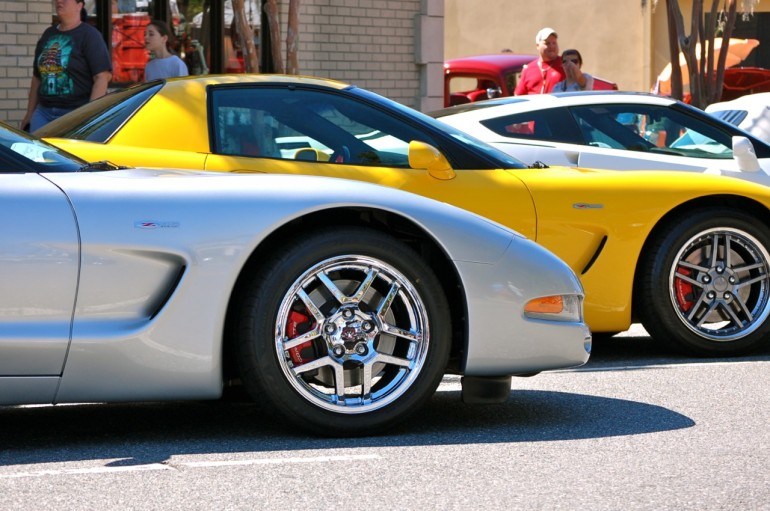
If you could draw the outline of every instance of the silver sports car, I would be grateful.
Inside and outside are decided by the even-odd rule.
[[[582,318],[583,291],[577,278],[567,266],[545,249],[505,228],[461,209],[394,189],[340,179],[298,176],[177,172],[172,170],[118,168],[106,162],[88,164],[25,134],[0,125],[0,212],[5,220],[0,237],[0,405],[220,398],[228,384],[242,384],[252,397],[307,430],[325,435],[363,435],[387,428],[418,409],[433,394],[444,374],[463,374],[463,398],[470,402],[501,402],[510,394],[511,377],[586,363],[592,338]]]

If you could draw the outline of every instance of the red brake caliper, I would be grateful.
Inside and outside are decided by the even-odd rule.
[[[305,333],[316,325],[310,322],[308,315],[295,311],[290,311],[286,327],[286,331],[288,339],[293,339]],[[290,349],[289,354],[291,359],[296,366],[301,365],[318,358],[313,347],[312,341],[307,341]]]
[[[681,308],[686,312],[692,307],[694,302],[693,285],[682,279],[675,279],[675,288],[676,298]],[[678,268],[676,273],[683,275],[688,276],[692,275],[690,271],[684,268]]]

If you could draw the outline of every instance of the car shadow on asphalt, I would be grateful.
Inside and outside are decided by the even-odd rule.
[[[425,407],[402,424],[383,434],[352,439],[315,437],[264,415],[259,406],[249,403],[211,402],[74,405],[50,407],[0,407],[0,422],[3,432],[0,442],[0,466],[111,459],[109,466],[129,466],[171,462],[174,456],[249,453],[250,458],[265,452],[273,456],[282,452],[304,450],[329,450],[367,447],[412,446],[570,440],[644,434],[692,427],[695,422],[686,416],[656,405],[619,399],[563,392],[531,390],[516,390],[505,404],[493,405],[470,405],[462,403],[459,390],[438,391]]]
[[[666,408],[643,402],[565,392],[538,390],[515,390],[505,403],[497,405],[468,405],[461,402],[459,387],[450,385],[448,390],[440,389],[423,409],[399,426],[380,435],[351,439],[316,437],[277,421],[253,403],[235,401],[0,407],[0,466],[105,459],[114,459],[108,466],[127,466],[169,462],[177,455],[243,454],[272,456],[299,450],[329,450],[345,448],[555,441],[625,436],[676,430],[694,426],[693,419]],[[656,343],[643,331],[630,334],[626,333],[596,342],[589,363],[576,371],[635,369],[663,364],[716,363],[755,361],[770,361],[770,348],[745,357],[723,358],[694,358],[671,353]],[[448,382],[459,383],[459,377],[447,377]]]
[[[684,354],[652,339],[639,325],[634,325],[631,330],[612,337],[604,336],[595,336],[591,356],[588,362],[581,370],[601,370],[611,367],[624,367],[629,368],[655,366],[653,365],[720,363],[756,361],[770,361],[770,345],[747,355],[730,357],[701,357]]]

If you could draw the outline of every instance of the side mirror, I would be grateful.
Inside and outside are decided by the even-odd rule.
[[[297,160],[309,161],[326,162],[330,160],[330,155],[323,152],[319,150],[311,148],[301,148],[296,151],[294,155],[294,159]]]
[[[408,159],[410,167],[414,169],[423,169],[427,170],[429,174],[435,178],[443,180],[449,180],[454,178],[455,174],[451,166],[445,156],[436,148],[424,142],[414,140],[409,143],[408,154]]]
[[[753,146],[748,138],[741,136],[732,136],[732,142],[733,158],[736,160],[739,170],[743,172],[759,172],[761,168]]]
[[[502,96],[502,91],[500,87],[492,87],[486,89],[486,94],[488,99],[491,99]]]

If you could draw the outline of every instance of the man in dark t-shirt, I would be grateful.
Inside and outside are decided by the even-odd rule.
[[[90,101],[105,94],[111,77],[112,66],[109,51],[100,33],[92,26],[83,22],[84,0],[65,0],[57,3],[57,11],[60,21],[58,25],[47,28],[37,43],[33,65],[33,76],[30,88],[28,110],[22,123],[22,127],[28,124],[31,132],[45,124]]]

